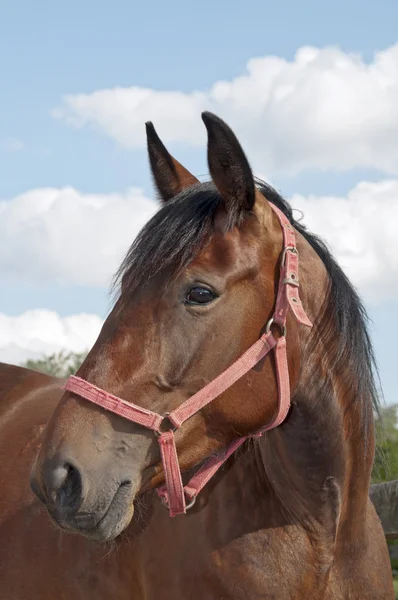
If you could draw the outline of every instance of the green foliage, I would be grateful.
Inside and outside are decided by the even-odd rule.
[[[50,355],[44,356],[40,359],[36,360],[28,360],[21,366],[56,377],[65,378],[72,374],[75,374],[82,363],[86,355],[85,353],[77,353],[61,351]]]
[[[377,443],[375,460],[373,469],[372,478],[373,483],[398,479],[398,405],[393,405],[384,408],[381,415],[381,419],[376,419],[376,443]]]

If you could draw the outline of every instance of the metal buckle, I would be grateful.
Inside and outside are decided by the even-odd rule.
[[[187,504],[186,505],[186,510],[188,510],[192,508],[195,505],[197,496],[195,494],[193,497],[192,495],[191,501]],[[185,497],[187,500],[187,496],[185,493]]]
[[[298,280],[291,276],[292,277],[290,277],[283,279],[282,283],[283,285],[288,284],[289,284],[296,287],[300,287],[300,284]],[[294,275],[293,273],[292,275]]]
[[[177,427],[173,425],[169,418],[171,412],[167,412],[163,414],[163,419],[159,427],[159,430],[155,430],[154,432],[157,438],[158,437],[159,437],[164,433],[168,431],[175,432],[177,429]],[[162,428],[163,425],[168,423],[169,425],[170,426],[166,429]]]
[[[286,257],[288,251],[293,253],[294,254],[298,254],[297,248],[294,246],[288,246],[283,250],[282,254],[281,263],[281,267],[283,267],[285,265]]]
[[[195,505],[197,496],[195,495],[191,498],[190,502],[186,503],[185,509],[186,511],[190,509]],[[168,500],[167,502],[166,496],[160,496],[161,503],[168,511],[169,509]],[[189,498],[185,492],[184,493],[185,503]]]
[[[267,323],[265,329],[266,333],[269,333],[271,331],[271,327],[274,323],[278,326],[283,337],[286,337],[287,331],[287,329],[285,325],[283,325],[283,326],[278,323],[277,324],[272,316]]]

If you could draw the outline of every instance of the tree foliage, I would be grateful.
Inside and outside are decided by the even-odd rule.
[[[21,366],[53,376],[63,378],[67,378],[70,374],[75,374],[82,363],[86,355],[85,353],[77,353],[61,351],[62,352],[55,353],[45,356],[37,360],[28,360]]]
[[[377,445],[372,477],[373,482],[380,482],[398,479],[398,405],[392,405],[382,409],[381,418],[376,419],[376,441]]]

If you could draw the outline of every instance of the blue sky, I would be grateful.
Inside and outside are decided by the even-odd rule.
[[[0,6],[0,198],[11,206],[21,194],[30,193],[27,202],[41,202],[39,190],[72,188],[80,194],[125,194],[129,188],[137,188],[146,199],[153,196],[144,143],[144,125],[124,143],[107,128],[112,93],[106,107],[92,97],[99,90],[127,89],[131,86],[151,89],[154,99],[161,91],[177,91],[187,96],[194,91],[206,93],[219,81],[231,82],[246,72],[250,59],[275,56],[292,64],[300,47],[337,48],[342,58],[356,52],[366,64],[372,62],[377,51],[385,52],[398,42],[398,5],[395,1],[372,3],[336,0],[332,5],[313,1],[271,3],[250,0],[240,3],[203,1],[192,6],[182,1],[135,3],[117,0],[111,3],[84,2],[52,3],[13,0]],[[25,254],[15,252],[15,275],[11,273],[10,245],[0,243],[0,313],[16,318],[31,309],[54,311],[62,318],[84,312],[104,316],[109,302],[106,285],[99,277],[87,285],[83,276],[78,281],[60,272],[34,251],[33,240]],[[330,159],[326,145],[322,146],[325,158],[321,167],[314,162],[310,151],[304,167],[294,174],[288,168],[274,169],[262,157],[257,139],[247,133],[248,153],[260,174],[269,175],[273,183],[286,195],[347,197],[359,182],[377,183],[386,179],[396,181],[398,173],[385,156],[354,160],[350,169],[342,168],[338,160]],[[360,280],[374,325],[374,338],[387,400],[394,401],[396,359],[388,339],[398,334],[395,315],[398,304],[397,293],[369,294],[377,279],[367,281],[365,274]],[[206,174],[205,149],[193,139],[186,141],[176,122],[175,136],[172,131],[166,134],[167,146],[197,174]],[[85,95],[90,105],[79,127],[69,126],[70,117],[83,118],[76,105],[65,104],[65,96]],[[374,133],[364,141],[364,149],[373,144],[389,148],[385,125],[380,134]],[[227,111],[245,141],[244,117],[232,110],[232,100]],[[82,212],[82,222],[76,222],[64,251],[69,254],[77,234],[87,226]],[[25,238],[43,213],[39,212],[24,229]],[[340,56],[323,57],[326,72],[333,60],[338,64]],[[290,129],[280,132],[285,141],[281,155],[289,145]],[[152,119],[162,127],[164,117],[155,111]],[[357,100],[359,109],[371,99],[364,94]],[[269,129],[259,127],[266,147]],[[61,108],[64,114],[55,119],[53,111]],[[32,269],[20,265],[30,257]],[[46,264],[40,272],[38,264],[42,258]],[[342,138],[345,149],[350,142]],[[171,123],[179,114],[170,116]],[[131,237],[136,230],[132,223]],[[117,206],[124,201],[118,197]]]

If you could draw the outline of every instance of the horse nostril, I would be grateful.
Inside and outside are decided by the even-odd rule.
[[[68,470],[67,466],[58,466],[48,471],[46,479],[46,486],[49,493],[53,496],[57,491],[57,490],[63,486],[68,476]]]
[[[66,463],[63,467],[58,468],[59,472],[57,475],[59,484],[55,490],[55,497],[57,504],[64,508],[68,507],[76,509],[82,495],[82,486],[81,475],[77,468],[70,464]]]
[[[67,509],[74,511],[78,509],[82,501],[82,479],[81,474],[78,468],[69,462],[60,461],[55,465],[50,462],[44,466],[42,473],[43,490],[48,499],[57,507],[63,509]]]

